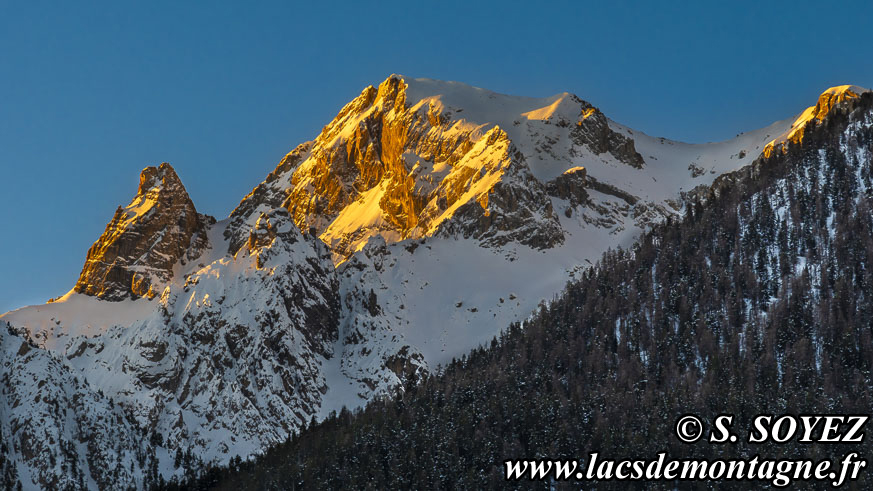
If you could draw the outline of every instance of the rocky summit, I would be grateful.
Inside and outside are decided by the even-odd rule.
[[[173,270],[177,263],[183,265],[197,258],[209,245],[205,228],[215,220],[197,212],[181,181],[169,163],[163,163],[158,167],[147,167],[141,172],[139,185],[136,195],[126,207],[118,207],[106,230],[88,251],[83,269],[74,287],[75,292],[110,300],[119,300],[124,298],[153,297],[173,278]]]
[[[524,147],[531,143],[548,153],[556,143],[569,143],[597,155],[607,154],[622,163],[639,169],[645,164],[632,139],[610,128],[604,113],[577,97],[565,93],[547,100],[521,100],[487,92],[498,111],[508,105],[517,114],[465,114],[465,106],[482,90],[457,84],[432,87],[434,81],[416,81],[393,75],[377,87],[370,86],[344,108],[314,141],[297,147],[231,214],[233,222],[228,230],[233,248],[242,243],[238,229],[255,218],[260,209],[282,206],[288,209],[300,229],[313,229],[333,249],[337,263],[345,261],[377,234],[390,243],[442,234],[477,239],[484,246],[498,246],[515,241],[542,250],[563,242],[564,234],[543,181],[534,174]],[[571,147],[562,157],[569,160],[575,151]],[[559,129],[558,135],[538,133],[555,133],[547,125]],[[536,165],[543,159],[535,154]]]

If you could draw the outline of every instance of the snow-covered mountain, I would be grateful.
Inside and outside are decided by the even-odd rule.
[[[686,144],[649,136],[615,123],[590,104],[568,93],[542,99],[507,96],[462,84],[392,76],[348,103],[314,140],[298,146],[221,222],[198,213],[170,165],[144,169],[133,201],[117,212],[91,250],[75,289],[50,304],[21,308],[0,317],[35,347],[29,349],[84,383],[81,388],[112,399],[113,407],[94,406],[94,417],[110,418],[119,406],[129,418],[112,430],[153,435],[149,457],[164,478],[179,472],[168,456],[193,452],[206,461],[226,462],[235,455],[249,455],[279,441],[311,419],[394,390],[490,339],[511,322],[521,320],[610,248],[629,245],[645,227],[682,212],[686,196],[720,176],[755,161],[766,150],[802,138],[802,127],[848,105],[863,89],[846,86],[827,90],[816,106],[795,117],[720,143]],[[20,438],[34,423],[1,428],[3,443],[12,448],[22,475],[59,475],[46,461],[59,455],[59,445],[26,454]],[[29,401],[23,410],[45,422],[52,411]],[[60,376],[42,379],[55,390],[72,388]],[[5,384],[28,386],[3,391],[34,389],[19,377]],[[0,405],[4,423],[10,405]],[[142,480],[117,478],[137,486]]]
[[[77,371],[51,352],[38,348],[10,331],[5,322],[0,327],[0,444],[4,451],[0,459],[12,464],[8,474],[0,475],[0,481],[13,478],[25,484],[27,488],[62,489],[104,486],[116,482],[142,487],[147,475],[157,468],[158,455],[148,436],[136,423],[129,413],[129,407],[118,404],[95,388]],[[11,488],[14,482],[2,482]]]

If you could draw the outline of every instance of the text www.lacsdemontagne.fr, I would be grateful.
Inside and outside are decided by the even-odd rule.
[[[857,479],[860,472],[866,465],[866,460],[858,458],[858,453],[849,453],[840,460],[775,460],[763,459],[756,455],[748,459],[726,460],[670,460],[666,453],[659,453],[655,460],[617,460],[601,459],[598,453],[592,453],[583,465],[573,460],[504,460],[505,480],[553,480],[560,481],[573,480],[606,481],[610,480],[647,481],[665,480],[670,481],[765,481],[777,487],[788,486],[792,481],[803,480],[827,481],[831,486],[837,487]]]

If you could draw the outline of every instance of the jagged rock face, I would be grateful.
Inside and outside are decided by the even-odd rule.
[[[633,140],[609,128],[608,121],[605,115],[598,109],[584,102],[583,110],[575,126],[569,134],[576,144],[587,146],[596,154],[610,153],[618,160],[636,168],[642,168],[645,164],[643,157],[636,151]]]
[[[231,225],[226,229],[232,253],[244,243],[244,231],[253,224],[260,212],[280,205],[288,209],[300,230],[314,230],[333,249],[337,263],[345,260],[376,234],[390,242],[436,235],[479,239],[484,246],[499,246],[514,240],[537,249],[550,248],[563,242],[564,235],[545,190],[544,182],[531,168],[525,153],[517,146],[511,133],[527,142],[541,167],[554,159],[559,167],[579,153],[572,148],[562,154],[558,147],[563,137],[539,134],[554,127],[571,136],[565,140],[596,155],[606,152],[630,167],[641,168],[645,164],[631,139],[611,129],[603,113],[575,96],[564,94],[547,100],[547,106],[518,114],[527,121],[527,129],[508,131],[492,121],[464,117],[463,108],[447,106],[439,95],[409,99],[409,85],[399,76],[391,76],[377,88],[369,87],[343,109],[312,143],[303,144],[287,155],[266,181],[254,189],[231,215]],[[520,126],[519,119],[510,123],[510,127]],[[569,117],[579,119],[574,127]]]
[[[247,237],[246,233],[252,225],[251,220],[260,216],[261,213],[281,207],[287,195],[285,188],[280,181],[283,177],[287,178],[308,153],[311,146],[311,141],[300,145],[284,157],[274,171],[269,174],[264,181],[257,186],[246,196],[232,213],[230,222],[225,229],[224,236],[229,242],[229,249],[231,254],[235,254],[243,245]]]
[[[583,221],[601,228],[623,229],[627,217],[633,217],[633,222],[641,228],[657,223],[665,217],[675,213],[675,209],[666,204],[645,201],[613,185],[598,180],[588,175],[585,168],[577,167],[568,170],[545,185],[549,195],[562,200],[568,205],[564,210],[564,215],[569,219],[578,210]],[[597,192],[611,199],[599,202],[591,198],[591,192]]]
[[[158,167],[147,167],[141,172],[139,187],[136,195],[127,207],[119,207],[103,234],[88,251],[84,267],[74,288],[76,292],[111,300],[142,297],[153,297],[160,292],[173,276],[173,268],[178,263],[184,264],[198,257],[209,245],[205,229],[215,220],[198,214],[178,176],[169,164],[163,163]]]
[[[586,172],[583,167],[576,167],[565,172],[551,181],[547,182],[546,188],[549,195],[569,201],[570,206],[566,211],[570,212],[579,205],[586,202],[588,200]]]
[[[436,234],[445,237],[475,238],[485,247],[500,246],[513,241],[539,249],[549,248],[563,241],[563,232],[542,184],[533,176],[525,163],[524,157],[510,142],[507,135],[496,126],[472,148],[453,172],[443,180],[438,195],[422,210],[418,226],[408,235],[412,238],[421,238]],[[479,168],[463,165],[466,159],[472,158],[485,163]],[[477,193],[480,188],[487,191]]]
[[[0,433],[0,446],[4,451],[3,457],[19,464],[18,479],[25,489],[79,489],[96,486],[102,489],[136,487],[142,487],[144,478],[156,464],[154,457],[155,453],[146,436],[122,408],[88,386],[87,382],[49,352],[30,345],[23,339],[9,332],[5,323],[0,323]],[[1,483],[11,489],[17,483]]]
[[[390,311],[385,297],[395,293],[382,280],[381,274],[391,269],[394,260],[382,237],[375,237],[363,250],[341,266],[337,272],[342,278],[340,295],[343,305],[340,327],[342,338],[341,366],[343,371],[354,383],[357,396],[364,400],[380,395],[391,394],[396,390],[417,381],[428,372],[428,365],[422,354],[407,342],[404,335],[404,320]]]

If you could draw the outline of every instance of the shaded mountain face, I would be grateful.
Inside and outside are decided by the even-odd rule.
[[[111,474],[113,479],[87,479],[104,470],[88,469],[88,465],[103,465],[73,441],[71,451],[55,438],[34,446],[24,440],[63,417],[54,404],[46,406],[30,396],[56,390],[78,400],[80,394],[68,394],[66,378],[27,378],[13,367],[7,383],[28,395],[10,402],[14,414],[25,414],[5,432],[12,455],[34,474],[22,477],[22,482],[67,482],[63,476],[68,468],[42,463],[54,459],[62,463],[66,452],[86,461],[82,471],[87,482],[114,486],[148,488],[159,475],[168,478],[199,466],[198,462],[225,461],[236,455],[250,455],[281,441],[320,410],[327,387],[325,364],[334,356],[340,316],[339,283],[329,250],[318,238],[299,232],[287,211],[280,208],[261,214],[250,229],[242,247],[231,257],[222,238],[223,223],[203,222],[202,243],[196,259],[179,259],[168,272],[174,273],[154,298],[100,298],[71,292],[55,302],[5,315],[31,344],[23,346],[80,378],[83,391],[112,402],[126,419],[99,438],[118,438],[119,443],[106,445],[107,469],[112,470],[121,460],[128,472]],[[120,443],[129,439],[148,443],[135,449],[143,467],[132,476],[129,459]],[[127,227],[109,240],[140,248],[141,229]],[[59,426],[88,434],[91,423],[85,416],[75,416]],[[151,173],[147,168],[140,191],[129,209],[148,199]],[[89,417],[113,420],[115,414],[91,406]],[[162,208],[155,205],[136,217],[156,221]],[[37,369],[36,358],[9,357]],[[70,411],[82,405],[78,402],[61,402]],[[158,196],[155,200],[166,206],[169,196]],[[175,234],[180,230],[173,221],[168,227]]]
[[[215,219],[198,214],[185,189],[173,168],[166,162],[157,167],[146,167],[141,174],[137,193],[128,206],[118,208],[103,234],[88,251],[83,269],[74,287],[75,292],[110,300],[156,296],[174,276],[174,267],[196,259],[209,245],[205,227]]]
[[[218,222],[197,213],[170,164],[144,169],[138,191],[128,207],[120,208],[90,252],[77,287],[54,303],[24,308],[2,315],[23,338],[112,399],[149,438],[158,466],[150,475],[168,478],[196,466],[195,454],[206,462],[225,463],[235,455],[250,456],[281,442],[309,421],[401,391],[426,377],[434,368],[492,340],[507,324],[528,317],[540,302],[552,298],[610,248],[630,246],[638,235],[652,226],[686,213],[686,200],[705,197],[715,178],[754,162],[767,145],[798,127],[817,127],[849,109],[859,98],[847,97],[829,104],[823,118],[791,118],[721,143],[692,145],[655,138],[616,124],[591,105],[568,93],[539,99],[503,95],[457,83],[391,76],[376,88],[370,87],[343,109],[315,140],[297,146],[239,205],[227,219]],[[28,404],[36,416],[48,409]]]
[[[27,340],[9,331],[6,323],[0,322],[0,446],[4,450],[0,456],[0,484],[11,489],[19,482],[26,484],[26,488],[61,489],[107,488],[119,483],[141,487],[156,467],[155,448],[125,409],[91,387],[82,375],[49,352],[34,346]]]

